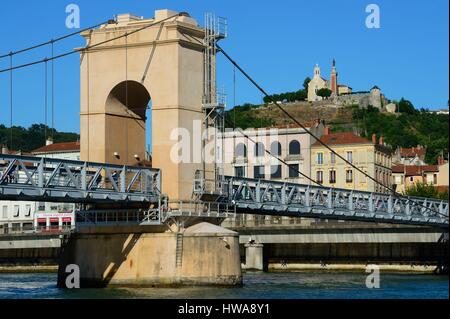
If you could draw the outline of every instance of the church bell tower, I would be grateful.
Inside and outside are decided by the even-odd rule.
[[[332,66],[332,68],[330,80],[330,88],[332,92],[332,96],[337,96],[338,94],[338,84],[337,79],[338,75],[336,69],[336,64],[335,59],[333,59]]]

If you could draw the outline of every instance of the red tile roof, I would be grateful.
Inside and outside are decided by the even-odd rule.
[[[407,158],[414,157],[417,155],[420,159],[424,159],[426,151],[426,148],[420,147],[413,147],[411,148],[400,148],[400,153],[401,157],[405,157]]]
[[[409,165],[397,165],[392,167],[392,172],[395,173],[405,173],[405,176],[421,176],[423,173],[428,172],[436,172],[440,171],[438,165],[425,165],[421,166]]]
[[[372,144],[372,142],[367,139],[354,134],[350,132],[341,132],[339,133],[334,133],[327,135],[322,136],[320,140],[324,143],[328,145],[352,144]],[[317,141],[311,146],[319,146],[322,144]]]
[[[33,154],[28,152],[18,151],[16,150],[12,150],[6,149],[6,153],[4,154],[11,155],[17,155],[28,156],[32,156]],[[3,154],[2,145],[0,145],[0,154]]]
[[[15,150],[6,150],[6,154],[9,155],[17,155],[19,152]],[[0,152],[1,154],[1,149]]]
[[[72,151],[79,151],[80,149],[80,143],[78,142],[65,142],[63,143],[55,143],[41,147],[31,152],[34,154],[51,153],[67,152]]]

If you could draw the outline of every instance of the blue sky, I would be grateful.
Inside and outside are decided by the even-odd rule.
[[[65,26],[67,4],[76,3],[81,9],[81,28],[110,19],[116,14],[129,12],[147,17],[153,17],[155,9],[167,8],[179,11],[187,11],[201,23],[203,19],[203,12],[210,11],[227,18],[229,36],[221,45],[270,93],[301,89],[304,78],[312,75],[314,63],[321,65],[323,75],[328,78],[332,59],[336,59],[340,82],[351,86],[355,90],[367,90],[377,84],[389,99],[408,98],[417,107],[436,109],[447,107],[449,80],[448,0],[418,1],[397,0],[393,1],[366,0],[336,1],[329,0],[313,1],[288,0],[268,1],[222,1],[204,0],[182,1],[136,0],[131,1],[115,0],[34,1],[16,0],[2,3],[0,12],[1,30],[0,55],[71,32]],[[36,122],[44,123],[44,65],[37,65],[14,73],[14,102],[13,125],[28,126]],[[55,127],[59,130],[79,132],[79,75],[77,54],[56,62]],[[242,77],[238,74],[235,95],[237,104],[246,102],[259,103],[262,98],[261,94]],[[222,56],[218,63],[218,84],[225,87],[228,94],[228,106],[233,103],[233,68]],[[9,74],[0,74],[0,123],[9,126]],[[365,9],[369,3],[378,3],[381,13],[381,29],[368,29],[365,25],[366,14]],[[21,63],[50,56],[50,47],[17,56],[14,63]],[[55,49],[58,54],[83,44],[81,37],[77,36],[57,45]],[[9,60],[4,59],[0,61],[0,70],[8,66]]]

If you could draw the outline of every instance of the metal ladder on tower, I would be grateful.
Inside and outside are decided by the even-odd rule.
[[[183,233],[179,233],[181,232],[177,233],[176,246],[176,266],[177,268],[182,267],[183,248]]]

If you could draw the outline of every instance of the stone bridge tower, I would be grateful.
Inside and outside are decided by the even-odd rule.
[[[145,19],[128,14],[119,15],[115,21],[83,33],[88,49],[81,49],[81,160],[105,163],[136,165],[146,157],[146,124],[151,108],[152,122],[152,166],[161,169],[163,192],[169,195],[169,199],[192,199],[194,174],[204,168],[198,147],[202,145],[204,110],[203,98],[204,88],[204,46],[205,31],[187,14],[181,14],[168,10],[157,10],[154,19]],[[242,283],[239,250],[239,239],[237,233],[198,219],[189,219],[189,223],[165,223],[158,225],[94,225],[82,227],[70,236],[63,246],[59,265],[58,286],[65,287],[66,265],[77,264],[80,269],[80,283],[82,287],[101,287],[111,285],[208,284],[215,285],[237,285]],[[179,140],[185,141],[185,132],[189,133],[189,160],[179,163],[171,158],[171,152],[177,154]],[[124,34],[128,36],[115,39]]]
[[[112,22],[82,34],[86,40],[86,46],[97,45],[89,49],[81,51],[81,121],[81,159],[88,161],[133,165],[146,158],[146,122],[151,111],[152,121],[152,166],[162,170],[162,178],[163,192],[173,199],[191,198],[193,177],[196,170],[202,167],[202,163],[174,163],[170,156],[172,148],[178,141],[170,139],[179,127],[193,133],[193,126],[203,120],[202,104],[203,84],[203,46],[204,30],[199,27],[196,21],[187,14],[181,14],[168,10],[157,10],[153,19],[145,19],[128,14],[118,15],[116,23]],[[113,41],[98,45],[97,44],[173,16],[176,17]]]

